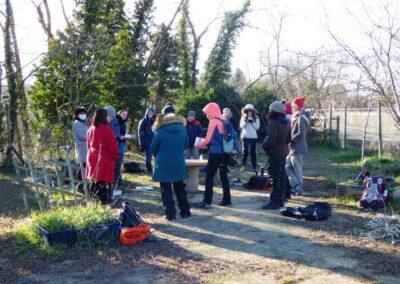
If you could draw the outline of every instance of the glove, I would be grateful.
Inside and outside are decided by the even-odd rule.
[[[140,145],[140,152],[144,152],[145,150],[145,146],[144,145]]]
[[[253,119],[248,119],[249,124],[250,123],[253,123],[254,122]]]

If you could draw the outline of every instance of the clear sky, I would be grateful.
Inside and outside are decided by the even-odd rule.
[[[287,15],[283,24],[282,35],[282,49],[291,52],[312,52],[320,48],[335,48],[325,29],[327,21],[332,30],[358,49],[364,45],[356,20],[363,17],[363,3],[377,20],[381,17],[375,8],[379,0],[354,0],[350,1],[340,0],[252,0],[251,11],[248,15],[246,21],[248,25],[240,34],[232,61],[232,69],[241,68],[248,77],[255,77],[260,71],[259,59],[266,50],[271,41],[272,19],[282,13]],[[22,66],[27,65],[23,72],[28,73],[32,67],[31,60],[38,65],[39,59],[34,60],[40,54],[47,51],[44,32],[37,20],[36,10],[30,0],[12,0],[16,23],[17,33],[22,59]],[[210,21],[219,15],[218,19],[211,27],[208,33],[204,36],[200,53],[200,69],[215,41],[224,11],[240,8],[244,0],[191,0],[190,12],[197,31],[201,32]],[[154,23],[169,22],[179,2],[178,0],[155,0],[155,8]],[[49,0],[52,17],[53,31],[63,29],[66,24],[63,17],[59,0]],[[75,0],[64,0],[66,11],[71,18]],[[134,0],[126,0],[126,7],[128,16],[134,7]],[[0,47],[0,60],[4,59],[3,40],[1,36]],[[4,1],[0,1],[0,9],[4,11]],[[41,0],[34,0],[37,4]]]

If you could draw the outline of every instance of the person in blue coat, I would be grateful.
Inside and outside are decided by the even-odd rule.
[[[165,210],[166,219],[171,221],[176,219],[176,213],[174,201],[172,194],[172,187],[175,192],[181,217],[186,218],[191,216],[189,204],[187,198],[187,194],[183,180],[188,177],[185,161],[185,151],[188,146],[188,138],[185,127],[186,122],[184,118],[175,114],[174,106],[166,106],[163,110],[162,114],[158,116],[153,128],[155,135],[151,145],[152,152],[156,157],[153,178],[154,181],[160,182],[161,193]]]
[[[199,157],[199,150],[194,146],[196,138],[203,138],[202,128],[201,127],[200,123],[196,118],[196,113],[193,111],[189,111],[187,118],[187,122],[186,127],[189,143],[188,148],[186,152],[186,159],[198,159]]]
[[[151,146],[150,148],[154,135],[154,133],[152,129],[156,116],[156,111],[152,108],[148,108],[146,111],[144,118],[139,122],[138,132],[140,151],[144,152],[145,150],[146,154],[146,168],[148,173],[151,174],[153,171],[151,161],[152,155],[151,150]]]

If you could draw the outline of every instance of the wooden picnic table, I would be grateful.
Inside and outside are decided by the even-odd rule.
[[[199,179],[199,168],[203,166],[207,166],[208,162],[208,160],[193,159],[186,159],[185,161],[189,176],[188,177],[185,181],[186,186],[186,190],[190,192],[196,192],[198,191]]]

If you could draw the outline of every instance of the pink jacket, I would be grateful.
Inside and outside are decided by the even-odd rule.
[[[223,135],[224,129],[223,123],[218,119],[226,120],[225,119],[221,112],[219,105],[213,102],[211,102],[204,107],[203,112],[207,115],[210,120],[206,136],[203,142],[199,143],[197,146],[199,149],[204,148],[208,146],[213,136],[215,128],[217,127],[219,133]]]

